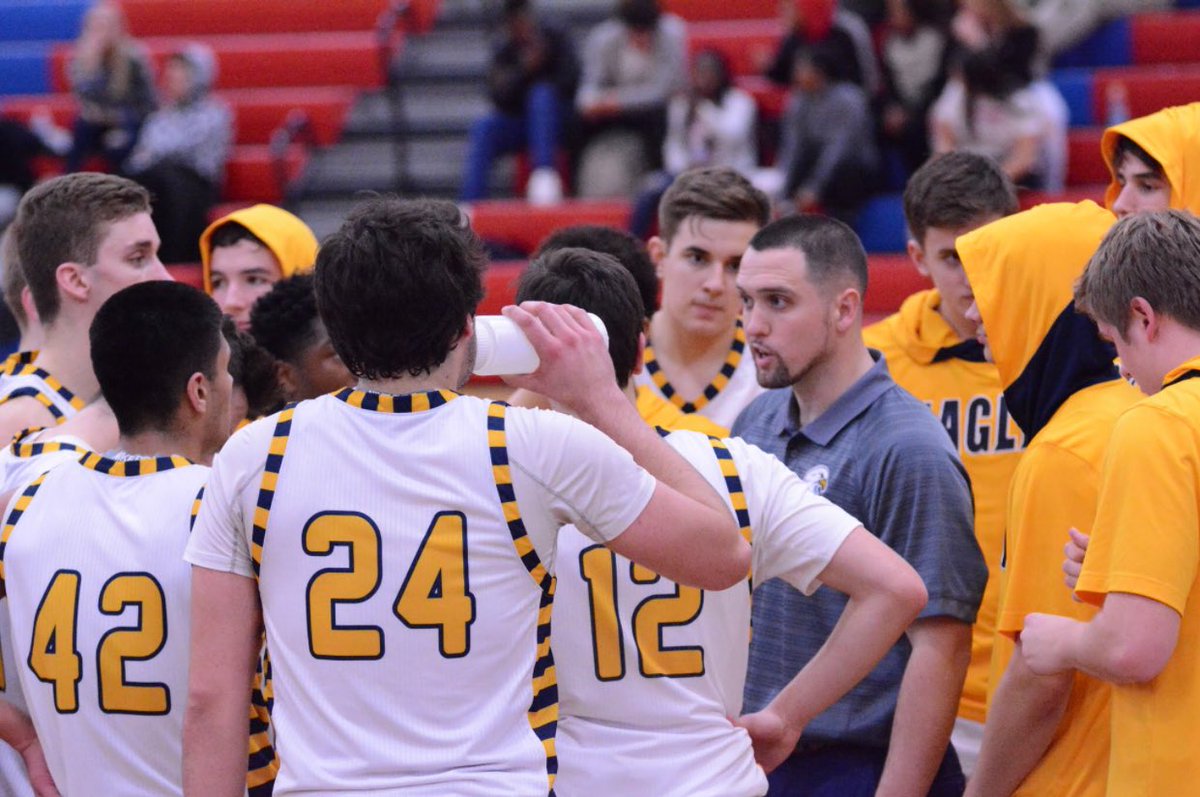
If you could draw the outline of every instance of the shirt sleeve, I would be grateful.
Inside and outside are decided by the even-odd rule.
[[[864,473],[863,493],[867,508],[862,519],[867,528],[900,555],[921,575],[930,598],[919,618],[946,617],[974,624],[987,579],[987,567],[974,534],[973,501],[968,477],[954,452],[932,440],[919,439],[913,434],[908,434],[882,449]]]
[[[1063,552],[1071,526],[1084,531],[1092,528],[1097,499],[1098,475],[1089,463],[1072,453],[1050,444],[1039,444],[1026,450],[1013,476],[1007,518],[1007,527],[1001,565],[1001,592],[997,631],[1011,637],[1022,631],[1026,615],[1033,612],[1046,613],[1086,620],[1094,616],[1094,609],[1073,600],[1062,580]]]
[[[862,525],[856,518],[824,498],[819,496],[792,471],[776,458],[741,440],[731,439],[726,442],[734,458],[746,496],[752,531],[752,569],[754,584],[779,577],[806,595],[815,591],[820,585],[819,577],[851,532]]]
[[[251,578],[255,576],[249,545],[249,535],[259,482],[265,465],[267,448],[273,428],[274,419],[254,423],[234,435],[216,457],[200,502],[200,507],[183,557],[190,564],[221,572],[231,573]]]
[[[635,463],[631,455],[593,427],[574,418],[551,411],[508,408],[507,413],[509,459],[512,466],[514,490],[527,532],[543,563],[552,570],[557,532],[561,526],[570,524],[595,542],[605,544],[621,534],[637,519],[649,503],[657,484],[651,475]]]
[[[1198,507],[1198,455],[1195,429],[1186,420],[1160,408],[1143,404],[1131,408],[1119,419],[1107,450],[1096,517],[1090,544],[1076,590],[1082,599],[1099,605],[1108,592],[1132,593],[1161,602],[1182,615],[1195,584],[1200,553],[1200,511]]]

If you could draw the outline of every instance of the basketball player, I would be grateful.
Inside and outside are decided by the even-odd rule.
[[[88,355],[88,330],[95,313],[107,298],[122,288],[141,281],[171,279],[157,256],[159,237],[150,218],[148,193],[134,182],[116,176],[94,173],[77,173],[55,178],[33,188],[22,198],[14,225],[18,258],[25,275],[44,334],[44,343],[36,360],[0,377],[0,440],[9,441],[19,430],[53,425],[75,414],[98,395],[99,389]]]
[[[273,721],[283,755],[275,795],[371,790],[414,795],[546,794],[554,787],[557,701],[549,636],[557,530],[572,522],[594,540],[684,583],[721,590],[745,577],[750,553],[719,496],[639,419],[617,389],[608,355],[585,347],[599,337],[582,311],[547,304],[508,309],[541,356],[539,371],[513,382],[570,406],[598,429],[560,414],[506,407],[457,393],[473,365],[473,313],[482,293],[483,247],[452,202],[375,199],[362,204],[322,246],[314,274],[318,307],[336,351],[359,381],[357,387],[301,403],[236,433],[217,460],[186,556],[194,567],[193,648],[184,769],[186,795],[238,795],[243,787],[239,735],[260,630],[264,625],[276,675]]]
[[[659,235],[648,242],[662,285],[661,308],[652,317],[645,359],[645,372],[635,377],[635,383],[652,389],[686,413],[698,412],[726,429],[731,427],[739,412],[760,392],[740,321],[741,303],[734,283],[741,257],[754,234],[769,221],[770,205],[767,197],[731,168],[701,168],[682,173],[663,196],[659,209]]]
[[[769,708],[741,721],[773,727],[775,743],[758,748],[761,765],[769,768],[791,751],[802,727],[870,671],[925,605],[924,589],[918,574],[897,554],[863,529],[853,517],[814,493],[777,459],[738,439],[719,439],[681,430],[666,439],[726,497],[752,543],[753,561],[748,582],[722,591],[702,591],[675,584],[595,544],[574,528],[559,537],[555,624],[556,662],[563,711],[556,745],[561,758],[556,790],[563,795],[717,795],[755,797],[768,788],[746,732],[729,719],[739,717],[748,656],[751,586],[779,576],[806,593],[825,585],[851,596],[836,635]],[[634,279],[611,258],[583,249],[561,249],[534,261],[522,275],[517,298],[572,304],[599,315],[609,332],[609,352],[627,400],[636,404],[638,396],[627,379],[642,350],[641,305]],[[641,754],[652,746],[655,756]]]
[[[133,286],[114,295],[99,311],[91,328],[91,355],[95,374],[121,429],[116,453],[90,453],[40,475],[10,503],[0,537],[0,574],[9,603],[16,670],[6,676],[19,679],[54,780],[64,793],[74,795],[160,795],[180,792],[183,711],[187,668],[190,573],[180,554],[189,534],[197,497],[208,476],[207,464],[229,433],[229,349],[220,332],[221,313],[211,300],[188,286],[164,282]]]

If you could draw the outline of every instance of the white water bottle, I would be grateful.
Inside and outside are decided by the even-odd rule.
[[[532,373],[539,366],[539,357],[519,327],[506,316],[479,316],[475,318],[476,355],[473,373],[480,376],[493,375],[512,375]],[[602,336],[607,347],[608,337],[606,328],[602,320],[594,314],[588,313],[590,319]]]

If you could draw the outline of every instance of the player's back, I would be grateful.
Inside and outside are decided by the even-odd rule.
[[[675,584],[593,543],[573,528],[564,529],[559,541],[554,643],[562,713],[556,745],[561,759],[556,791],[564,797],[622,794],[751,796],[764,794],[768,782],[754,759],[749,736],[728,718],[740,716],[748,659],[751,612],[751,580],[722,591],[704,591]],[[721,441],[686,431],[672,433],[667,439],[729,502],[747,539],[753,534],[753,584],[778,576],[808,593],[819,585],[816,578],[858,521],[819,497],[773,457],[739,439]]]
[[[207,478],[208,469],[178,457],[115,460],[89,453],[79,462],[60,465],[28,485],[10,505],[0,545],[18,671],[6,674],[19,680],[56,784],[65,795],[163,795],[181,791],[182,725],[186,699],[189,644],[190,568],[182,559],[190,527],[194,499]]]
[[[553,582],[541,559],[549,546],[533,532],[549,526],[543,505],[512,485],[532,420],[555,414],[511,409],[447,391],[397,397],[348,390],[303,403],[239,432],[221,457],[259,457],[255,478],[264,488],[239,492],[256,569],[276,683],[273,715],[282,762],[274,794],[347,791],[440,795],[546,794],[555,765],[552,741],[557,712],[554,672],[549,653],[549,610]]]

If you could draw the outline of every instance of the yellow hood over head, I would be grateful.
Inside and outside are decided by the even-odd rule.
[[[236,222],[247,229],[266,245],[277,260],[284,278],[313,270],[319,243],[312,231],[300,218],[283,209],[269,204],[258,204],[231,213],[213,222],[201,235],[200,246],[203,271],[203,284],[206,292],[212,293],[211,274],[212,235],[219,228],[231,222]]]
[[[1110,212],[1092,202],[1044,204],[987,225],[958,238],[955,244],[974,294],[1011,413],[1026,434],[1032,437],[1070,395],[1088,386],[1120,377],[1113,363],[1116,350],[1100,338],[1094,322],[1074,309],[1074,284],[1116,218]]]
[[[1114,159],[1118,138],[1125,135],[1159,162],[1171,187],[1170,208],[1185,209],[1200,215],[1200,102],[1187,105],[1170,107],[1150,115],[1131,120],[1107,129],[1102,137],[1101,152],[1113,177],[1105,193],[1105,203],[1110,209],[1121,191],[1116,179]]]

